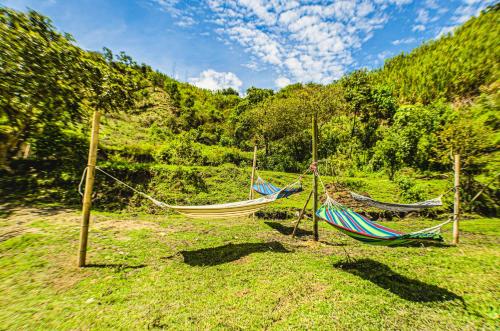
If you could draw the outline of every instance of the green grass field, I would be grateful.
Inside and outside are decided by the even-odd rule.
[[[226,220],[191,220],[178,216],[95,213],[91,224],[88,260],[89,268],[76,269],[76,260],[80,218],[77,210],[3,206],[0,222],[0,290],[2,294],[2,308],[0,312],[0,329],[10,330],[29,329],[234,329],[409,330],[456,330],[499,329],[500,240],[498,219],[475,218],[463,220],[461,242],[458,247],[444,246],[387,248],[366,246],[342,235],[326,224],[320,224],[320,243],[312,242],[310,221],[303,222],[297,240],[289,237],[294,220],[276,221],[249,218]],[[439,220],[409,219],[385,224],[398,229],[414,230],[436,224]],[[444,234],[449,243],[450,226],[446,226]]]

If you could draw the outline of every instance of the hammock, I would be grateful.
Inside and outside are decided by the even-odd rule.
[[[350,192],[352,198],[359,202],[363,203],[365,205],[374,207],[385,210],[397,212],[401,212],[420,211],[427,208],[431,208],[435,207],[442,206],[441,196],[436,198],[424,201],[411,204],[401,204],[384,202],[378,201],[368,197],[354,193],[355,192]]]
[[[155,204],[160,207],[173,209],[181,214],[191,218],[218,219],[234,217],[242,217],[254,213],[268,204],[273,202],[277,199],[277,195],[269,195],[271,196],[262,197],[257,199],[221,204],[208,205],[190,206],[183,206],[171,205],[161,202],[150,197],[147,197]]]
[[[443,223],[426,229],[411,233],[404,233],[385,227],[370,220],[337,202],[328,196],[326,202],[316,211],[316,215],[327,221],[331,225],[343,233],[355,239],[368,244],[391,246],[404,245],[409,243],[430,241],[435,242],[442,242],[443,238],[440,234],[441,227],[451,221],[450,219]]]
[[[301,192],[303,189],[300,180],[295,183],[282,188],[277,187],[270,183],[264,180],[260,177],[258,177],[254,185],[252,186],[253,190],[257,192],[262,195],[267,196],[272,195],[278,193],[276,198],[278,199],[282,198],[286,198],[294,194]]]
[[[171,205],[160,201],[138,190],[110,174],[99,167],[95,167],[95,169],[135,192],[148,199],[159,207],[172,209],[188,217],[193,218],[218,219],[247,216],[254,213],[266,205],[275,201],[281,193],[281,191],[259,198],[255,199],[222,204],[191,206],[183,206]],[[81,191],[82,185],[84,181],[87,168],[84,169],[79,187],[80,194],[83,195]],[[294,184],[288,185],[293,187]]]

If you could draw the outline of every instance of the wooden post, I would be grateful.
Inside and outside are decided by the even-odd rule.
[[[313,192],[312,190],[311,190],[307,199],[305,203],[303,208],[299,214],[299,216],[297,220],[292,233],[292,237],[294,238],[296,233],[296,231],[301,220],[303,216],[309,202],[312,196]]]
[[[25,146],[24,152],[23,155],[23,159],[27,159],[29,157],[30,151],[30,143],[27,143]]]
[[[460,155],[456,154],[454,157],[454,189],[455,191],[454,198],[453,229],[453,244],[456,245],[459,243],[459,230],[460,208]]]
[[[314,241],[319,241],[318,225],[318,221],[316,213],[318,206],[318,179],[315,172],[313,175],[313,222]],[[317,167],[317,161],[318,157],[317,152],[317,137],[318,139],[317,133],[318,129],[317,122],[317,112],[315,111],[313,116],[312,123],[312,154],[313,162]]]
[[[82,210],[82,221],[81,226],[79,248],[78,267],[84,267],[86,264],[86,257],[88,237],[89,222],[90,218],[91,206],[92,192],[95,174],[95,169],[97,157],[100,113],[101,112],[95,111],[93,115],[91,138],[90,143],[87,169],[85,187]]]
[[[253,187],[255,179],[256,164],[257,156],[257,145],[254,146],[253,161],[251,177],[250,189],[249,193],[249,197],[250,201],[254,196]]]

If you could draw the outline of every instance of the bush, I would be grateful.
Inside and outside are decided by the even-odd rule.
[[[412,202],[419,201],[423,199],[424,191],[417,184],[414,179],[403,175],[396,178],[396,183],[401,191],[401,198],[406,202]]]
[[[203,165],[216,166],[228,163],[240,166],[249,166],[252,164],[252,160],[253,156],[251,152],[243,152],[238,149],[233,147],[213,146],[207,146],[203,145],[201,152],[202,156],[204,162]]]

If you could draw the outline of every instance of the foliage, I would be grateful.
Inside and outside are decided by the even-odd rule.
[[[417,186],[415,180],[409,177],[403,175],[396,178],[396,182],[398,186],[401,190],[401,196],[404,201],[411,203],[424,200],[423,192],[421,188]]]
[[[85,144],[89,131],[88,119],[94,110],[106,112],[102,128],[99,159],[119,163],[149,162],[153,165],[218,166],[228,163],[240,166],[249,165],[254,144],[259,147],[258,167],[265,169],[302,172],[311,162],[311,117],[317,112],[319,120],[319,158],[327,160],[327,173],[334,175],[353,175],[384,171],[394,180],[401,169],[411,167],[417,172],[450,172],[450,152],[460,152],[464,161],[466,200],[470,199],[495,176],[498,168],[498,92],[500,48],[497,44],[499,6],[493,6],[450,34],[426,43],[409,53],[396,56],[379,69],[355,71],[328,85],[294,83],[278,91],[251,87],[242,98],[236,90],[208,91],[176,80],[143,64],[138,64],[125,53],[114,54],[106,47],[102,53],[88,52],[75,46],[70,36],[57,32],[48,19],[33,11],[22,13],[3,8],[0,12],[0,64],[0,167],[7,169],[26,156],[36,165],[49,160],[59,161],[55,174],[65,173],[87,154]],[[499,209],[490,191],[495,191],[494,184],[476,203],[481,210],[490,212]],[[70,177],[77,178],[79,169],[75,169]]]
[[[132,67],[136,64],[124,54],[120,54],[115,62],[110,51],[105,49],[105,55],[85,52],[73,45],[71,36],[58,34],[51,24],[50,20],[33,11],[24,14],[0,7],[0,52],[2,67],[0,71],[0,107],[2,111],[0,118],[0,166],[6,166],[9,159],[16,155],[23,144],[32,142],[40,157],[61,157],[57,149],[52,149],[56,154],[48,155],[49,148],[37,148],[37,141],[53,140],[59,142],[64,135],[65,129],[79,130],[78,125],[87,114],[89,108],[107,112],[130,107],[135,103],[135,94],[141,87],[140,79],[135,76]]]
[[[80,59],[82,51],[73,45],[69,36],[63,36],[54,31],[49,19],[33,11],[24,14],[1,7],[0,12],[0,105],[1,112],[0,121],[0,167],[5,167],[9,159],[17,154],[23,143],[29,142],[36,137],[53,134],[58,135],[64,127],[81,119],[84,114],[80,106],[84,95],[84,83],[81,78],[83,72]]]
[[[500,46],[496,42],[500,35],[500,28],[497,23],[500,7],[498,4],[487,9],[477,18],[473,17],[462,26],[456,29],[453,34],[449,33],[437,39],[426,43],[407,54],[403,53],[386,61],[382,69],[375,72],[376,79],[392,87],[395,94],[401,103],[407,104],[414,103],[428,104],[438,99],[444,98],[450,101],[457,99],[472,98],[478,94],[481,86],[490,84],[498,80]]]

